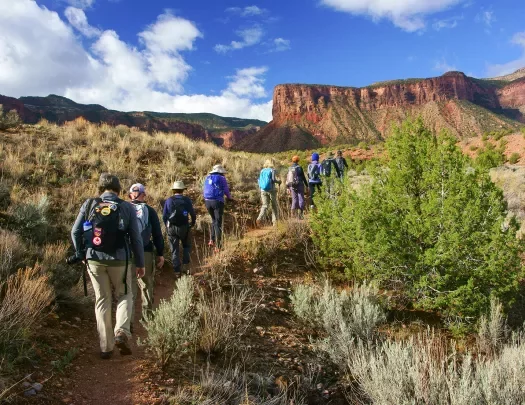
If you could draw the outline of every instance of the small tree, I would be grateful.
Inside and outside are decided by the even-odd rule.
[[[381,282],[383,287],[399,289],[412,299],[415,307],[441,311],[445,314],[462,318],[477,317],[482,309],[488,307],[492,295],[507,304],[511,303],[518,289],[518,281],[522,274],[520,255],[524,249],[523,242],[515,237],[519,224],[513,219],[506,224],[507,208],[502,192],[492,183],[486,169],[473,167],[471,159],[463,155],[456,145],[456,139],[444,133],[437,137],[425,128],[421,120],[405,122],[386,142],[388,155],[382,167],[372,170],[373,182],[357,191],[346,187],[339,198],[319,200],[317,213],[312,218],[314,238],[329,265],[345,269],[349,278],[358,280],[375,279]]]
[[[19,116],[16,110],[12,110],[8,112],[4,112],[3,107],[4,106],[0,105],[0,130],[4,130],[18,127],[21,123],[20,117]]]

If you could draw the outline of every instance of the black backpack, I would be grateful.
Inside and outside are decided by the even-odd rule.
[[[173,201],[172,209],[173,209],[168,218],[168,228],[185,226],[189,223],[188,218],[187,204],[184,198],[178,198],[172,197]]]
[[[125,248],[126,244],[125,239],[126,232],[120,226],[121,221],[119,205],[123,200],[111,201],[106,201],[99,198],[91,200],[89,204],[86,220],[91,222],[91,229],[84,232],[86,243],[86,247],[92,248],[93,250],[109,254],[113,254],[119,249]]]
[[[345,158],[343,157],[337,157],[336,159],[336,163],[341,173],[343,173],[345,171],[346,167],[345,162]]]
[[[327,159],[322,162],[322,174],[327,177],[330,177],[331,175],[332,163],[332,159]]]

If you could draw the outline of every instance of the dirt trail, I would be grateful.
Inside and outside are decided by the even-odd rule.
[[[156,398],[146,398],[144,392],[151,392],[141,382],[141,376],[145,371],[146,356],[145,347],[137,345],[137,339],[142,339],[146,337],[146,331],[138,320],[141,314],[140,299],[138,299],[136,305],[133,342],[132,346],[133,354],[129,356],[120,356],[116,347],[113,357],[109,360],[101,360],[99,356],[98,339],[93,307],[85,308],[85,315],[82,321],[81,335],[77,337],[76,343],[81,349],[81,354],[74,360],[72,369],[67,376],[68,383],[61,390],[61,402],[72,405],[126,405],[151,404],[156,402]],[[176,280],[170,267],[166,265],[160,274],[156,277],[155,298],[155,306],[162,300],[171,297]],[[251,239],[264,237],[270,232],[272,228],[259,228],[246,233],[243,239]],[[198,263],[196,249],[193,249],[191,272],[197,276],[202,273]]]
[[[134,334],[132,348],[133,352],[132,356],[120,356],[116,348],[111,360],[103,360],[99,359],[98,338],[95,321],[93,313],[84,323],[82,329],[85,333],[79,337],[82,347],[86,350],[74,361],[75,369],[68,377],[70,382],[66,387],[62,402],[74,405],[97,405],[101,404],[128,405],[139,403],[137,396],[140,387],[135,384],[136,376],[139,372],[146,355],[144,348],[136,344],[138,338],[144,338],[146,333],[139,321],[141,311],[139,298],[136,303],[136,318],[134,323],[136,330]],[[173,290],[175,279],[171,269],[166,265],[161,274],[156,277],[155,300],[156,304],[162,299],[169,298]]]

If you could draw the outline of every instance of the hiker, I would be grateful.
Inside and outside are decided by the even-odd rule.
[[[332,176],[332,166],[336,172],[336,178],[341,178],[341,173],[334,157],[333,152],[328,152],[327,158],[322,161],[321,168],[321,173],[324,178],[325,176],[324,186],[327,192],[328,196],[333,196],[334,188],[334,182]]]
[[[203,192],[206,207],[212,219],[211,238],[208,244],[210,247],[214,247],[216,252],[222,248],[222,238],[223,218],[225,203],[224,199],[225,195],[228,200],[232,200],[229,188],[228,183],[225,177],[226,171],[222,165],[215,165],[206,178],[204,183]]]
[[[275,184],[281,185],[281,180],[276,178],[276,172],[274,168],[274,163],[270,158],[264,162],[264,168],[261,170],[258,182],[260,188],[261,194],[262,206],[256,222],[259,226],[266,213],[271,202],[272,218],[273,226],[276,226],[279,217],[277,195],[277,191],[275,187]]]
[[[292,213],[297,212],[298,219],[303,219],[305,207],[305,191],[308,187],[308,183],[303,170],[299,163],[300,159],[299,156],[292,156],[292,164],[289,168],[286,180],[286,185],[292,197],[292,202],[291,207]]]
[[[77,257],[85,260],[95,294],[95,309],[102,359],[110,359],[115,345],[123,356],[132,354],[129,344],[130,334],[130,325],[133,301],[132,294],[132,277],[130,269],[130,247],[135,262],[137,278],[142,278],[145,274],[143,241],[138,228],[135,208],[131,203],[123,201],[118,196],[122,188],[118,177],[108,173],[102,173],[98,183],[100,197],[86,200],[82,206],[72,229],[71,234]],[[118,302],[116,312],[116,321],[114,330],[112,330],[112,287]]]
[[[151,318],[153,311],[154,294],[155,272],[155,265],[160,270],[164,264],[164,240],[158,214],[153,208],[145,203],[146,193],[145,185],[138,183],[132,185],[129,191],[129,197],[136,211],[137,221],[138,227],[142,237],[144,251],[145,273],[141,279],[137,280],[136,273],[132,265],[132,289],[133,301],[130,330],[133,334],[133,326],[135,307],[139,286],[141,291],[142,311],[141,321],[146,321]]]
[[[163,220],[166,226],[169,241],[172,254],[172,261],[176,278],[178,278],[183,274],[184,266],[189,265],[190,261],[191,248],[190,229],[195,226],[196,220],[196,216],[192,202],[188,197],[183,195],[186,188],[182,181],[175,181],[171,189],[173,194],[164,204],[163,215]],[[183,254],[181,263],[180,256],[180,244],[182,244]],[[185,273],[190,274],[188,267]],[[192,217],[190,222],[188,216]]]
[[[322,184],[321,173],[321,166],[319,162],[319,153],[314,152],[311,157],[311,162],[308,166],[308,182],[310,198],[310,208],[313,209],[315,208],[314,196],[316,191],[316,188],[320,193]]]
[[[339,169],[340,179],[343,180],[345,172],[347,171],[349,167],[347,162],[345,158],[344,158],[341,150],[337,150],[336,156],[335,160],[336,164]]]

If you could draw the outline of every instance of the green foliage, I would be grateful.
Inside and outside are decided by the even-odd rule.
[[[487,170],[491,168],[501,166],[505,161],[505,157],[502,149],[496,149],[494,145],[490,142],[486,142],[484,148],[479,150],[477,156],[475,160],[475,164],[482,170]]]
[[[47,196],[43,196],[36,202],[27,202],[14,206],[12,212],[11,217],[15,230],[19,232],[25,239],[31,240],[40,243],[44,242],[46,238],[49,225],[47,217],[47,211],[49,206],[49,202]]]
[[[525,127],[521,127],[520,131],[521,131],[522,134],[525,138]]]
[[[4,112],[3,107],[4,106],[0,105],[0,130],[4,130],[18,127],[21,123],[20,117],[19,117],[18,113],[14,110],[8,112]]]
[[[318,199],[318,212],[312,216],[314,239],[324,256],[325,264],[345,269],[349,279],[376,279],[385,287],[402,291],[417,308],[439,311],[462,320],[479,316],[481,310],[489,305],[491,296],[497,297],[508,306],[514,300],[522,272],[520,257],[525,245],[515,237],[519,224],[513,219],[505,225],[507,210],[502,191],[491,182],[486,169],[472,167],[470,158],[464,156],[456,146],[456,139],[444,133],[437,137],[424,127],[422,120],[404,122],[387,141],[388,159],[383,166],[370,171],[374,181],[356,191],[346,186],[338,199]]]
[[[193,303],[194,291],[194,285],[191,277],[183,277],[177,281],[175,291],[170,299],[161,301],[153,316],[144,326],[148,334],[146,339],[142,343],[146,345],[154,352],[159,366],[164,369],[166,368],[177,358],[190,350],[192,344],[196,339],[198,323],[198,317],[195,312]]]
[[[509,158],[509,163],[514,164],[518,163],[518,162],[520,159],[520,154],[516,152],[513,152]]]

